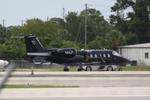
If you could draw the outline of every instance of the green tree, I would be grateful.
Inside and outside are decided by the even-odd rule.
[[[117,50],[120,45],[122,45],[126,44],[126,39],[124,35],[122,34],[123,33],[117,30],[112,30],[106,35],[106,39],[109,41],[108,45],[109,43],[109,48],[111,48],[115,50]]]
[[[90,41],[94,39],[95,39],[96,36],[99,35],[101,36],[106,34],[110,29],[109,30],[110,26],[106,20],[105,21],[104,16],[102,16],[101,12],[95,9],[87,9],[87,11],[83,10],[80,15],[81,16],[85,16],[86,11],[87,13],[88,20],[87,24],[87,28],[88,40]]]
[[[72,41],[78,42],[82,45],[81,48],[85,47],[84,46],[83,43],[84,45],[84,41],[85,31],[84,29],[85,25],[85,14],[87,11],[87,39],[89,43],[94,40],[95,40],[97,36],[103,36],[108,32],[111,30],[111,26],[109,24],[104,18],[100,12],[100,11],[97,10],[93,8],[91,8],[86,10],[81,11],[81,13],[79,14],[75,12],[69,12],[65,19],[66,21],[66,29],[67,29],[69,34],[68,37],[69,37],[68,39]]]
[[[117,50],[118,48],[118,46],[126,44],[126,39],[124,35],[119,31],[115,30],[113,30],[109,31],[105,36],[97,36],[95,40],[91,41],[89,44],[89,48],[97,49],[98,48],[107,48]]]
[[[75,12],[68,12],[68,14],[65,18],[66,22],[66,30],[67,28],[69,35],[68,33],[68,38],[67,39],[76,41],[76,40],[78,36],[77,36],[79,32],[80,23],[78,14]]]
[[[117,0],[117,1],[113,7],[111,7],[111,10],[116,13],[115,15],[111,15],[110,17],[111,21],[111,25],[112,24],[123,33],[136,33],[138,41],[138,42],[142,43],[143,42],[149,42],[150,40],[150,28],[149,30],[150,24],[150,17],[149,19],[150,11],[149,9],[150,5],[150,1],[148,0]],[[132,8],[132,11],[131,11],[125,16],[123,12],[124,11],[129,8]]]
[[[97,49],[110,48],[109,44],[108,46],[109,42],[106,38],[98,36],[92,41],[90,41],[88,47],[91,49]]]
[[[0,43],[4,43],[6,41],[7,35],[6,31],[6,27],[3,27],[1,24],[0,27]]]

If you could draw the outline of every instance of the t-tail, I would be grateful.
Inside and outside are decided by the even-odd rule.
[[[46,59],[51,56],[51,52],[48,52],[46,48],[45,49],[39,40],[36,36],[25,36],[24,39],[25,39],[26,49],[28,60],[32,61],[31,60],[34,62],[46,62]]]
[[[26,47],[27,56],[34,57],[47,57],[51,55],[51,52],[47,52],[45,48],[43,46],[39,40],[36,36],[26,36],[24,37],[25,41]]]
[[[27,53],[31,53],[35,52],[35,53],[39,52],[43,52],[44,51],[44,47],[43,46],[39,40],[40,39],[36,38],[36,36],[25,36],[24,39],[25,39],[26,49]]]

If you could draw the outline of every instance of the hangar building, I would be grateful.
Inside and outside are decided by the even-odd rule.
[[[146,43],[142,44],[130,45],[123,46],[120,46],[119,51],[119,52],[122,56],[127,58],[131,60],[137,61],[137,64],[140,65],[150,66],[150,43]]]

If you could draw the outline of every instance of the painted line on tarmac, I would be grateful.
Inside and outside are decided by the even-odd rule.
[[[94,78],[88,77],[56,77],[58,78],[54,77],[44,77],[46,78],[40,77],[22,77],[24,78],[20,77],[11,77],[10,79],[9,77],[9,81],[14,80],[18,81],[19,79],[19,81],[24,80],[30,80],[34,81],[38,80],[42,81],[43,80],[49,80],[47,81],[54,80],[65,80],[63,81],[68,80],[113,80],[111,81],[116,80],[137,80],[139,81],[142,80],[140,81],[145,80],[150,80],[150,78],[148,77],[138,78],[140,77],[123,77],[125,78],[119,77],[92,77]]]

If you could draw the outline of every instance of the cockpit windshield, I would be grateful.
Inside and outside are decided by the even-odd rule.
[[[114,54],[112,55],[118,56],[122,56],[120,54],[115,51],[111,52]]]

